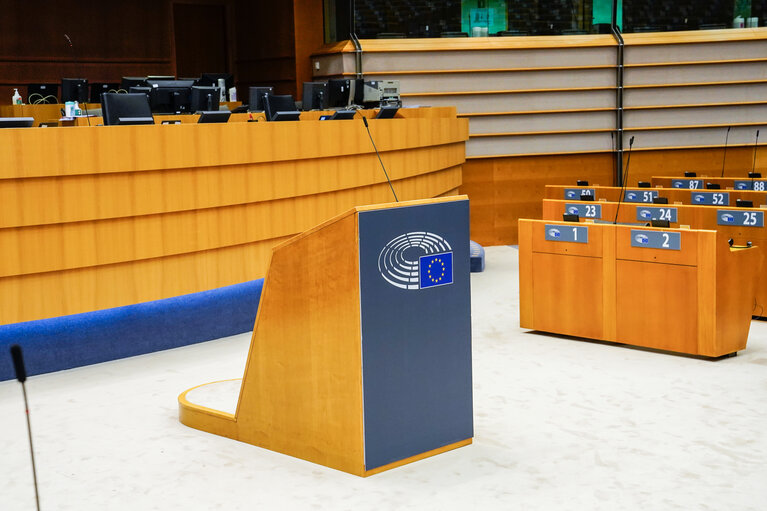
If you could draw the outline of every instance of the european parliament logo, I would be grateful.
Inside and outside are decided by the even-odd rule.
[[[401,289],[412,290],[424,289],[453,283],[453,255],[451,246],[446,240],[437,234],[426,232],[410,232],[396,237],[387,243],[379,254],[378,267],[381,276],[390,284]]]

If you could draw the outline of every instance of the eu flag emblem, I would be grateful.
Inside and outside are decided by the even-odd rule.
[[[453,252],[439,254],[422,256],[419,259],[419,280],[421,289],[443,285],[453,284]]]

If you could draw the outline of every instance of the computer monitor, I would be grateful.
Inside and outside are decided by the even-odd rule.
[[[190,112],[207,111],[217,111],[219,107],[219,98],[220,90],[218,87],[206,86],[193,86],[191,89]]]
[[[249,87],[249,111],[253,112],[256,111],[263,111],[265,110],[263,97],[267,94],[273,94],[273,87],[257,86],[259,87]]]
[[[394,117],[399,109],[398,107],[388,106],[381,107],[376,115],[376,119],[390,119]]]
[[[121,82],[120,89],[125,91],[129,91],[131,87],[149,87],[146,77],[122,77]]]
[[[100,102],[102,92],[103,93],[113,92],[117,93],[120,88],[120,84],[116,83],[108,82],[100,82],[96,83],[90,83],[90,95],[89,102],[94,103]]]
[[[277,95],[267,94],[264,99],[265,112],[267,121],[274,121],[297,120],[300,118],[300,112],[296,110],[296,106],[294,101],[292,95]]]
[[[200,116],[197,123],[227,123],[231,115],[231,112],[224,110],[226,111],[204,111],[200,112]]]
[[[191,96],[191,90],[194,82],[190,80],[157,80],[147,79],[147,82],[152,88],[150,95],[150,103],[152,112],[177,114],[189,112]]]
[[[32,127],[34,123],[34,118],[30,117],[0,117],[0,128],[21,128]]]
[[[27,87],[27,104],[56,104],[59,102],[58,97],[58,84],[29,84]]]
[[[323,82],[303,82],[302,108],[304,111],[313,110],[322,110],[327,108],[327,84]]]
[[[82,103],[86,102],[88,99],[88,80],[79,78],[63,78],[61,84],[61,102],[64,103],[71,101],[76,101]]]
[[[234,87],[234,80],[232,75],[228,73],[203,73],[198,80],[198,86],[212,86],[219,87],[219,79],[224,79],[225,83],[225,88],[224,92],[228,100],[229,98],[228,92],[230,88]]]
[[[350,99],[351,91],[351,79],[330,79],[327,84],[327,107],[332,108],[345,107],[352,103]]]
[[[131,93],[135,94],[136,93],[140,93],[145,94],[148,99],[151,93],[152,89],[152,88],[148,86],[134,86],[129,88],[128,92]]]
[[[148,98],[145,93],[129,93],[125,94],[109,93],[102,93],[101,100],[104,126],[134,124],[154,124],[154,121]]]

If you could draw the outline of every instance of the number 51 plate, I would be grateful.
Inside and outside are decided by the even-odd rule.
[[[669,232],[631,229],[631,247],[673,250],[681,250],[681,233],[677,232]]]

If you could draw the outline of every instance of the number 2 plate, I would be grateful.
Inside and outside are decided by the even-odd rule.
[[[631,246],[633,247],[672,250],[681,250],[681,233],[677,232],[670,232],[643,230],[639,230],[631,229]]]

